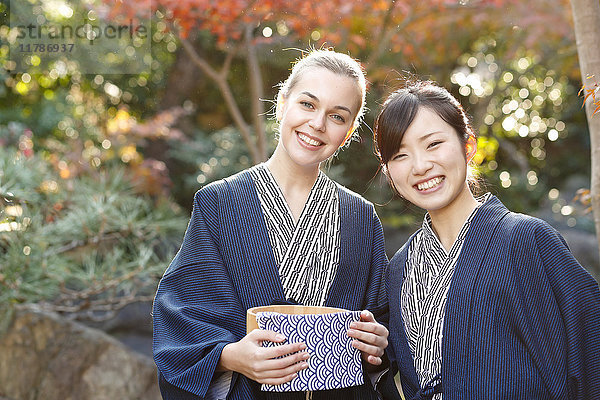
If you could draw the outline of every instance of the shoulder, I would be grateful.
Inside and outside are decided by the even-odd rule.
[[[525,214],[514,212],[506,208],[498,198],[491,196],[489,200],[481,207],[473,221],[473,229],[478,235],[482,234],[486,231],[492,231],[496,241],[507,241],[511,243],[526,241],[531,245],[536,238],[545,236],[560,237],[558,233],[552,226],[542,219]],[[508,247],[504,250],[509,250],[512,248]]]
[[[195,193],[195,204],[210,205],[215,205],[221,199],[231,196],[232,190],[238,190],[247,191],[249,187],[252,187],[253,183],[249,170],[247,169],[227,177],[210,183],[204,186]]]
[[[501,222],[499,226],[503,233],[510,237],[512,242],[518,242],[527,241],[530,245],[532,244],[531,240],[540,241],[559,239],[561,242],[564,241],[558,231],[547,222],[539,218],[524,214],[512,212],[509,212]]]
[[[374,204],[358,194],[341,185],[336,183],[338,190],[340,216],[344,222],[344,226],[356,230],[355,234],[364,234],[369,235],[373,232],[383,238],[383,227],[375,209]]]
[[[508,259],[514,265],[519,266],[513,270],[522,275],[543,274],[555,292],[560,290],[562,295],[590,290],[594,293],[593,296],[599,296],[598,283],[591,275],[579,262],[571,252],[567,243],[561,234],[546,221],[532,216],[510,212],[509,219],[515,222],[511,228],[510,243],[506,243],[509,253]],[[541,280],[534,280],[538,286]]]
[[[403,266],[408,256],[408,252],[411,244],[420,233],[422,230],[420,227],[416,232],[412,234],[409,238],[404,244],[395,254],[390,261],[390,265],[396,266],[396,265],[400,264]]]
[[[511,212],[502,221],[495,235],[497,239],[495,243],[501,245],[497,247],[503,256],[504,261],[519,268],[513,270],[520,275],[537,274],[543,271],[543,275],[550,276],[556,273],[564,274],[568,268],[581,269],[583,270],[572,254],[566,242],[560,233],[547,222],[539,218],[523,214]]]
[[[374,204],[359,194],[349,189],[334,181],[338,189],[338,194],[340,198],[340,204],[344,206],[359,207],[364,210],[366,210],[374,212]]]

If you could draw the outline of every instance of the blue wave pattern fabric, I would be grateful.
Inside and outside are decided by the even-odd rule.
[[[257,312],[257,321],[259,328],[276,331],[284,335],[287,339],[286,343],[295,343],[302,342],[307,345],[307,350],[311,356],[308,362],[310,367],[299,372],[297,377],[291,381],[280,385],[262,385],[260,390],[277,392],[326,390],[344,388],[364,384],[360,352],[351,345],[352,339],[346,334],[351,322],[360,320],[360,311],[320,314],[291,315],[272,312]],[[270,347],[280,345],[272,342],[265,342],[264,347]]]

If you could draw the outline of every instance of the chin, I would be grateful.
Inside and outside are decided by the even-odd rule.
[[[438,201],[411,201],[413,204],[429,212],[430,211],[438,211],[447,208],[450,204],[450,202],[442,201],[444,200],[440,200]]]
[[[324,154],[321,150],[312,154],[307,154],[297,153],[291,156],[292,160],[299,165],[309,167],[307,166],[318,165],[322,162],[330,158],[333,153],[329,154]]]
[[[292,156],[291,159],[296,165],[307,168],[310,167],[319,166],[321,161],[318,161],[321,159],[302,157],[297,157]]]

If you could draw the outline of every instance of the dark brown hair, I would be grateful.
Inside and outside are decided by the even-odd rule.
[[[384,103],[381,111],[377,117],[374,130],[375,153],[385,171],[385,166],[398,151],[405,133],[413,121],[420,107],[426,107],[437,114],[457,132],[464,146],[470,136],[477,137],[468,116],[456,98],[444,88],[431,81],[407,81],[404,87],[397,90],[390,94]]]

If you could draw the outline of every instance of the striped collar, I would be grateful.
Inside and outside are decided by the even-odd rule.
[[[337,271],[340,259],[340,219],[336,185],[321,170],[312,188],[297,222],[295,221],[281,189],[265,163],[249,169],[256,187],[275,260],[279,270],[279,274],[287,299],[306,305],[324,305],[330,287]]]
[[[443,336],[457,341],[468,330],[470,314],[464,312],[464,304],[470,304],[474,283],[477,273],[487,256],[492,233],[510,211],[493,195],[488,195],[489,197],[474,216],[471,222],[471,227],[465,238],[465,250],[460,253],[456,266],[451,286],[448,294],[443,332]],[[408,398],[416,393],[420,386],[414,365],[414,360],[407,339],[399,301],[395,300],[406,277],[404,266],[407,260],[408,250],[421,230],[411,236],[404,246],[398,251],[391,261],[388,282],[390,321],[390,332],[395,332],[389,339],[393,343],[394,367],[401,370],[403,388]],[[462,347],[456,348],[455,344],[444,341],[442,345],[442,355],[450,354],[442,366],[442,381],[446,375],[466,364]],[[444,391],[460,390],[447,381],[444,387]]]
[[[476,198],[478,204],[472,211],[465,221],[453,245],[449,252],[446,251],[433,228],[430,214],[426,213],[421,227],[424,238],[431,247],[427,250],[432,251],[440,252],[440,257],[443,253],[444,256],[459,255],[455,248],[460,246],[467,232],[473,218],[482,205],[486,203],[492,196],[491,193],[486,193]]]
[[[441,348],[442,344],[442,333],[445,316],[445,308],[448,291],[454,274],[454,268],[463,247],[464,240],[470,227],[471,221],[480,207],[490,197],[486,195],[480,199],[479,205],[475,207],[464,223],[449,251],[445,249],[433,229],[430,215],[426,214],[420,231],[411,243],[405,268],[405,279],[403,284],[400,298],[403,317],[406,328],[407,337],[414,357],[416,371],[422,383],[430,381],[440,373],[442,362]],[[441,395],[437,394],[432,398],[439,399]]]

